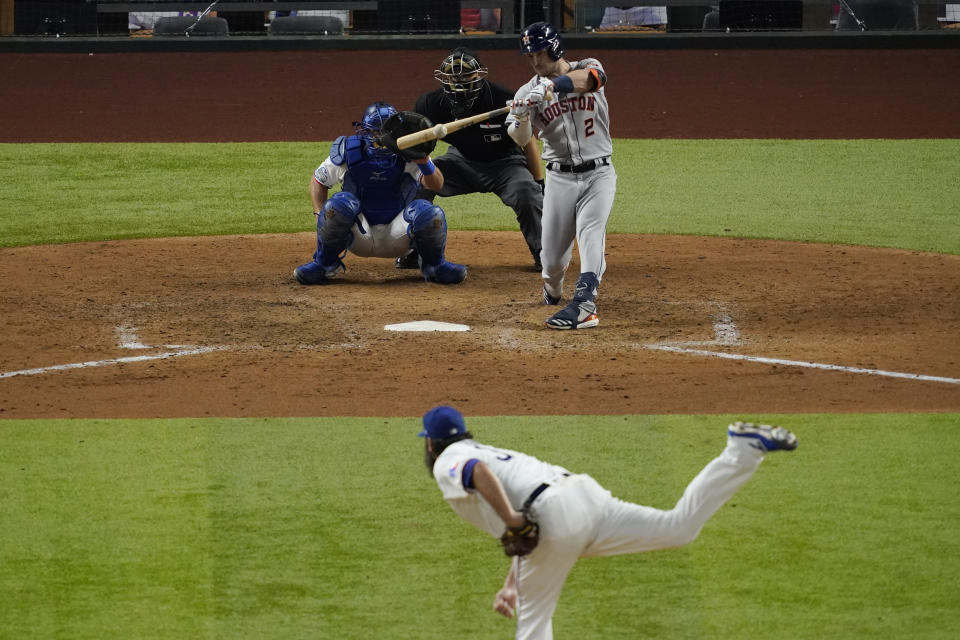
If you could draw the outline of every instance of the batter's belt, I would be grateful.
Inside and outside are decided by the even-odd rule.
[[[567,165],[554,162],[549,162],[545,165],[548,170],[569,173],[583,173],[602,166],[606,166],[610,164],[610,157],[603,157],[576,165]]]

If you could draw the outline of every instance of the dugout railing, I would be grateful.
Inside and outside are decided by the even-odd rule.
[[[385,41],[391,48],[444,48],[452,38],[467,36],[474,38],[478,48],[509,46],[525,23],[545,19],[560,27],[566,38],[592,37],[591,46],[607,47],[599,40],[607,36],[617,41],[614,47],[641,45],[642,37],[686,36],[833,34],[842,31],[870,37],[875,45],[879,35],[935,34],[949,37],[949,46],[956,46],[953,37],[960,36],[960,3],[925,0],[682,0],[605,0],[367,0],[345,1],[293,0],[232,0],[187,2],[176,0],[0,0],[0,43],[14,39],[128,38],[132,36],[153,36],[149,29],[132,30],[132,14],[191,14],[198,17],[206,11],[225,20],[230,29],[212,39],[273,38],[269,23],[278,16],[319,14],[336,16],[343,28],[293,35],[285,30],[283,39],[332,40],[354,40],[353,45],[342,42],[323,45],[316,42],[309,46],[380,47]],[[913,13],[895,25],[887,18],[897,11],[902,18],[905,11]],[[183,38],[201,34],[199,30],[184,31]],[[748,41],[758,43],[770,39],[753,37]],[[614,20],[609,19],[611,12],[620,12]],[[2,49],[17,48],[12,42]],[[938,37],[939,47],[946,41]]]

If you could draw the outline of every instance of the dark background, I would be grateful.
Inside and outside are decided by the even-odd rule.
[[[351,124],[373,100],[386,100],[401,108],[411,108],[418,94],[437,87],[433,75],[447,50],[331,50],[303,51],[174,52],[162,53],[0,53],[0,142],[95,141],[296,141],[329,140],[352,130]],[[960,49],[636,49],[626,50],[570,48],[567,59],[595,56],[604,64],[609,79],[606,91],[611,106],[612,134],[620,138],[960,138],[960,84],[956,80]],[[493,81],[515,88],[532,76],[532,70],[517,50],[477,50]]]

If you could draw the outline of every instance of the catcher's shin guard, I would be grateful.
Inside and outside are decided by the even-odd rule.
[[[465,279],[468,270],[465,266],[447,262],[444,258],[447,230],[445,215],[441,208],[426,200],[418,199],[410,203],[403,211],[404,220],[408,223],[407,232],[411,239],[411,244],[420,257],[421,270],[426,280],[443,284],[457,284]]]
[[[411,239],[411,243],[420,256],[422,265],[436,265],[443,261],[446,241],[447,227],[444,212],[440,207],[426,200],[418,199],[410,203],[403,211],[404,220],[408,223],[407,232]]]
[[[330,274],[343,267],[341,257],[349,247],[353,239],[351,230],[360,213],[360,201],[351,193],[342,191],[333,195],[324,204],[317,221],[317,249],[313,259],[319,264]]]

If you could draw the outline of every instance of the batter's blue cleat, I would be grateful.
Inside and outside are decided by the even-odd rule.
[[[442,284],[458,284],[465,280],[467,273],[467,266],[442,260],[438,265],[433,266],[423,265],[421,271],[426,281]]]
[[[323,284],[334,276],[335,272],[327,272],[317,261],[312,261],[301,265],[294,270],[294,276],[299,283],[305,285],[318,285]]]
[[[747,439],[749,446],[764,452],[780,450],[790,451],[796,449],[798,445],[798,441],[795,435],[784,427],[768,425],[759,425],[747,422],[738,421],[728,426],[728,436]]]
[[[561,330],[582,329],[596,327],[599,323],[596,304],[589,300],[573,300],[564,308],[546,320],[546,325],[551,328]]]

